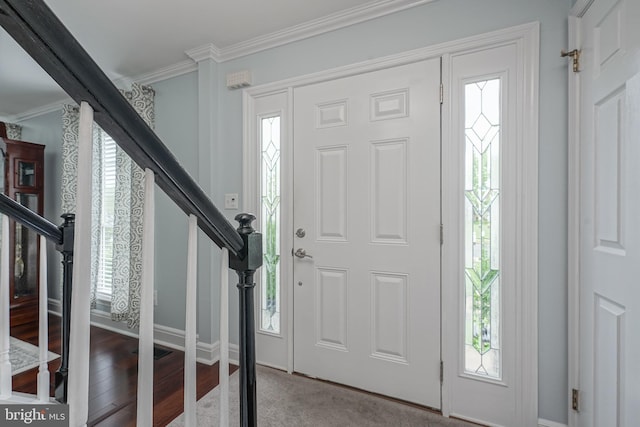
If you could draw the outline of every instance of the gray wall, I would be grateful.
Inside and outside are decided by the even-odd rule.
[[[566,282],[567,184],[566,171],[567,157],[566,142],[567,136],[566,63],[559,55],[559,49],[567,44],[567,18],[571,0],[447,0],[432,3],[319,36],[220,64],[220,151],[219,177],[222,184],[217,194],[241,192],[242,172],[242,107],[240,91],[225,90],[223,77],[230,72],[246,69],[251,71],[255,85],[306,74],[507,27],[534,21],[541,22],[540,78],[539,241],[539,414],[541,418],[563,423],[567,421],[566,391],[567,387],[567,303]],[[231,336],[236,337],[237,325],[232,325]],[[233,300],[232,311],[236,304]]]
[[[212,110],[217,132],[209,138],[212,162],[210,171],[205,170],[206,161],[199,157],[204,148],[200,139],[198,74],[192,73],[152,84],[156,94],[156,131],[194,178],[207,179],[201,185],[208,190],[215,204],[222,207],[224,193],[239,193],[242,201],[242,108],[241,91],[230,91],[225,88],[225,74],[244,69],[251,70],[255,85],[320,71],[533,21],[541,22],[540,79],[539,274],[539,414],[541,418],[562,423],[567,421],[566,393],[567,387],[567,297],[566,289],[567,215],[566,141],[567,137],[566,62],[557,54],[567,41],[567,15],[573,0],[448,0],[436,2],[217,65],[210,76],[218,82],[212,93],[218,95],[218,103]],[[186,218],[161,192],[157,192],[156,237],[156,288],[158,292],[156,323],[178,329],[184,328],[184,283],[186,275]],[[24,121],[23,139],[47,144],[47,196],[45,213],[49,219],[57,220],[59,209],[61,118],[59,112]],[[207,286],[217,271],[218,251],[213,251],[213,266],[199,265],[199,334],[202,341],[211,343],[218,339],[217,321],[218,289]],[[231,340],[237,342],[237,292],[230,291]],[[222,211],[231,219],[238,211]]]

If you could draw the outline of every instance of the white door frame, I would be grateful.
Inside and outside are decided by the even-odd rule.
[[[255,123],[255,102],[258,98],[284,92],[288,94],[287,108],[283,112],[288,130],[287,135],[292,135],[292,106],[293,88],[433,58],[513,43],[518,46],[518,55],[522,62],[522,101],[527,114],[523,114],[520,134],[524,150],[521,155],[524,178],[522,193],[521,212],[525,221],[519,221],[519,231],[524,242],[518,255],[519,274],[524,292],[520,296],[518,304],[520,315],[518,333],[517,354],[522,356],[520,369],[517,373],[518,406],[519,418],[526,425],[537,425],[538,411],[538,258],[537,250],[538,196],[537,182],[538,170],[538,115],[539,23],[535,22],[410,51],[386,57],[261,85],[243,90],[243,210],[258,212],[258,153]],[[448,310],[442,309],[442,358],[446,366],[457,366],[457,358],[450,340],[443,339],[450,330],[452,321],[446,317],[457,314],[456,309]],[[281,306],[293,313],[293,263],[289,256],[282,256],[283,285],[286,289]],[[293,248],[293,207],[282,205],[283,214],[281,244],[283,255]],[[293,316],[289,315],[287,324],[281,327],[287,338],[288,352],[287,371],[293,371]],[[447,368],[442,389],[442,413],[448,417],[451,396],[446,384]],[[290,200],[293,184],[290,172],[282,181],[282,200]],[[284,155],[282,169],[292,170],[292,156]],[[281,142],[282,151],[291,151],[292,142],[290,138]],[[443,207],[446,202],[447,190],[443,177]],[[443,130],[450,126],[446,113],[443,117]],[[442,287],[442,300],[447,302],[446,287]],[[446,143],[443,147],[443,160],[446,155]],[[443,258],[443,272],[448,266]],[[443,216],[443,221],[450,222],[450,218]],[[460,251],[454,246],[451,251]]]
[[[580,332],[579,322],[580,316],[580,291],[579,287],[580,265],[579,257],[580,249],[580,222],[576,220],[580,215],[580,154],[580,117],[579,112],[580,90],[580,74],[573,71],[570,61],[567,61],[568,85],[568,228],[568,363],[568,388],[567,393],[568,427],[578,427],[578,412],[572,409],[572,389],[579,390],[580,342],[579,336]],[[568,19],[568,45],[565,49],[581,48],[581,39],[579,23],[581,17],[586,11],[591,2],[587,0],[577,0],[570,12]]]

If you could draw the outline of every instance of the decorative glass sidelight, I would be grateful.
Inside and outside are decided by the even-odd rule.
[[[497,379],[501,378],[501,355],[500,308],[501,304],[500,261],[500,136],[501,132],[500,79],[478,81],[465,85],[465,129],[464,246],[465,294],[464,368],[466,373]]]
[[[261,271],[261,317],[260,330],[280,334],[280,328],[280,192],[280,116],[273,117],[262,118],[260,122],[260,141],[262,153],[261,158],[261,227],[263,238],[263,267]]]

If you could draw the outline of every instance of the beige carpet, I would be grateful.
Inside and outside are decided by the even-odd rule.
[[[13,337],[10,337],[10,359],[12,367],[12,375],[15,375],[33,368],[39,366],[39,348],[36,346]],[[48,352],[48,362],[61,356],[52,352]]]
[[[258,414],[258,425],[262,427],[336,427],[356,426],[431,427],[465,427],[474,425],[460,421],[448,419],[430,412],[368,394],[327,383],[289,374],[273,369],[259,366],[257,370]],[[216,387],[197,403],[197,425],[219,426],[218,408],[219,402],[219,391]],[[230,377],[230,409],[229,426],[238,425],[238,372]],[[183,414],[172,422],[168,426],[180,427],[184,426]]]

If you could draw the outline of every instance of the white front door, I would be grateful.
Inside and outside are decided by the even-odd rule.
[[[293,136],[294,146],[294,244],[297,254],[294,258],[294,371],[436,408],[441,406],[440,369],[440,58],[435,58],[411,64],[297,88],[294,92]]]
[[[640,297],[640,282],[637,269],[640,264],[640,168],[638,164],[640,160],[640,71],[640,2],[627,0],[595,0],[578,22],[582,39],[579,76],[580,86],[580,272],[579,276],[580,290],[580,362],[579,387],[581,392],[578,425],[582,427],[635,426],[640,422]]]

